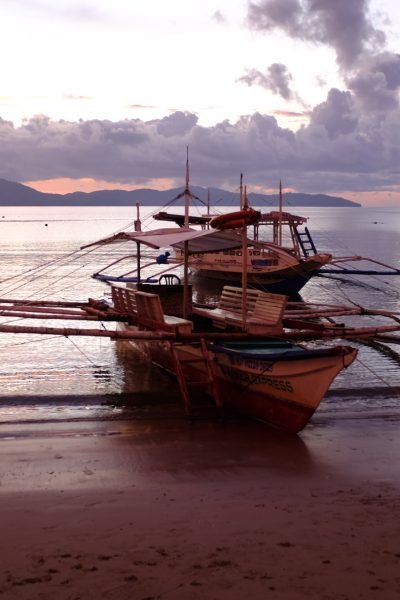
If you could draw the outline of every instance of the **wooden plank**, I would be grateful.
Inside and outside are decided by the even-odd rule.
[[[137,291],[135,294],[136,306],[138,317],[140,318],[142,317],[153,321],[161,324],[165,324],[164,313],[161,304],[160,298],[158,295],[145,292]]]
[[[247,292],[247,308],[248,316],[246,327],[251,327],[251,329],[260,334],[264,331],[268,333],[283,331],[282,320],[288,298],[286,296],[250,289]],[[194,307],[194,313],[200,316],[209,318],[213,321],[214,325],[219,327],[229,325],[237,327],[243,327],[242,308],[242,288],[237,288],[230,286],[225,286],[222,291],[220,303],[218,308],[212,310],[203,308]]]
[[[160,298],[157,294],[153,294],[145,292],[137,291],[135,293],[138,323],[153,329],[175,330],[176,331],[183,335],[190,334],[193,328],[193,324],[191,321],[174,316],[166,315],[164,314]]]
[[[130,289],[125,287],[115,286],[113,285],[111,289],[112,297],[113,304],[116,310],[120,312],[129,316],[136,317],[137,311],[135,296],[135,290]]]
[[[260,297],[258,299],[251,317],[251,320],[262,320],[266,323],[275,325],[282,322],[283,317],[287,302],[287,297],[278,295],[271,296],[267,299]]]
[[[219,304],[220,308],[236,312],[242,312],[243,297],[243,293],[242,288],[238,288],[231,286],[224,286],[221,295]],[[254,307],[259,294],[258,290],[247,289],[246,292],[246,307],[248,311],[252,311]]]

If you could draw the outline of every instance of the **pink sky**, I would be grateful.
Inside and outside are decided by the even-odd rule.
[[[90,178],[70,179],[72,178],[57,178],[53,179],[34,181],[25,181],[24,184],[37,190],[46,193],[50,193],[65,194],[79,191],[88,193],[99,190],[113,190],[118,189],[130,191],[129,190],[148,188],[152,189],[165,190],[173,187],[173,182],[169,179],[155,179],[149,182],[145,185],[138,185],[126,184],[119,182],[111,182],[103,180],[98,180]]]
[[[118,182],[111,182],[87,178],[76,179],[66,178],[51,179],[38,181],[26,181],[24,184],[44,193],[57,193],[62,194],[71,193],[79,191],[89,193],[98,190],[123,189],[128,191],[130,190],[148,188],[162,190],[167,190],[176,186],[173,180],[165,178],[155,179],[144,185],[131,185]],[[352,201],[357,202],[365,206],[400,206],[400,191],[386,191],[354,192],[349,191],[345,192],[328,194],[345,198]],[[253,192],[271,194],[276,193],[272,188],[264,189],[259,186],[247,191]],[[296,191],[288,188],[284,188],[284,192]]]

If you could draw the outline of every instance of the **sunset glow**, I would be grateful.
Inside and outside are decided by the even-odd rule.
[[[0,178],[26,183],[39,190],[60,193],[118,188],[123,189],[178,187],[183,181],[186,147],[190,148],[191,182],[198,185],[236,190],[239,173],[243,171],[249,190],[273,190],[281,178],[294,191],[363,198],[363,202],[395,204],[400,201],[400,177],[397,158],[400,154],[400,57],[399,48],[400,14],[396,0],[357,0],[335,3],[331,0],[280,2],[278,12],[276,0],[222,0],[217,7],[212,0],[189,6],[177,1],[157,5],[119,0],[89,0],[79,3],[21,0],[17,2],[6,0],[0,6],[0,43],[4,56],[12,57],[3,64],[0,124],[3,151],[0,162]]]

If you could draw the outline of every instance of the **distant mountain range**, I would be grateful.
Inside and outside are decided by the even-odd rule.
[[[163,191],[148,189],[140,189],[131,191],[119,190],[105,190],[88,193],[82,192],[77,192],[66,194],[55,194],[43,193],[23,184],[0,179],[0,206],[134,206],[137,202],[142,206],[156,206],[163,207],[171,202],[184,191],[183,187]],[[321,194],[287,193],[283,197],[283,206],[353,207],[360,207],[361,204],[339,197]],[[239,194],[216,188],[208,189],[193,185],[190,192],[206,205],[208,193],[210,193],[211,206],[218,206],[239,207]],[[268,195],[250,193],[248,197],[250,206],[257,206],[278,207],[278,194]],[[173,203],[177,206],[185,204],[182,196]]]

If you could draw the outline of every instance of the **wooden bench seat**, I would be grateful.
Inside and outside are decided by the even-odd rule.
[[[220,308],[229,312],[240,313],[242,312],[242,300],[243,296],[242,292],[242,288],[230,286],[224,286],[219,301],[219,308]],[[254,289],[246,289],[246,308],[249,313],[252,313],[261,292]]]
[[[246,315],[245,324],[243,324],[242,299],[242,289],[230,286],[225,286],[221,294],[219,305],[215,309],[193,307],[194,314],[210,319],[215,327],[223,329],[230,326],[246,330],[250,333],[264,334],[276,334],[283,331],[282,321],[287,302],[286,296],[250,289],[246,291]],[[120,286],[112,285],[112,297],[115,309],[131,318],[134,323],[153,329],[176,331],[182,334],[192,333],[193,327],[192,321],[165,314],[161,302],[159,295]]]
[[[219,321],[225,323],[227,318],[231,317],[233,319],[242,314],[242,288],[238,288],[230,286],[224,286],[217,307],[208,308],[204,307],[201,308],[197,307],[194,308],[194,313],[212,319],[217,326]],[[246,310],[248,314],[252,314],[259,292],[256,290],[247,290],[246,299]]]
[[[137,315],[136,300],[135,295],[137,290],[119,285],[113,284],[111,287],[111,295],[114,308],[121,313],[131,317],[136,317]]]
[[[135,289],[112,285],[112,296],[114,307],[120,312],[127,315],[137,324],[152,329],[170,331],[175,331],[181,334],[191,333],[194,325],[191,321],[174,316],[164,314],[163,309],[159,295],[141,291]]]
[[[165,315],[162,306],[159,295],[146,292],[137,291],[135,294],[138,323],[152,329],[159,329],[168,331],[173,330],[181,334],[191,334],[193,327],[192,321],[175,316]]]
[[[278,333],[283,331],[282,321],[284,313],[288,300],[287,296],[250,289],[246,291],[246,310],[245,329],[251,333]],[[213,309],[198,308],[194,307],[194,313],[203,317],[209,318],[213,321],[215,326],[224,327],[230,325],[243,328],[242,288],[237,288],[226,285],[223,289],[218,307]]]

